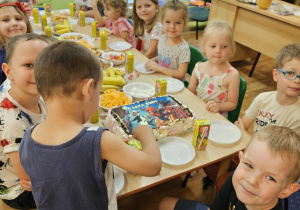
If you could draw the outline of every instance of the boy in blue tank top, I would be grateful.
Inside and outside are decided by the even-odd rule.
[[[83,126],[95,112],[98,107],[100,90],[103,76],[99,61],[85,46],[69,41],[63,41],[49,46],[40,53],[35,62],[35,76],[38,90],[44,99],[47,106],[47,116],[45,121],[27,130],[20,147],[20,156],[22,165],[30,178],[33,195],[39,210],[48,210],[101,209],[108,209],[109,201],[104,175],[102,171],[103,161],[104,159],[130,172],[146,176],[157,176],[161,169],[161,156],[151,128],[143,125],[136,127],[133,134],[134,138],[139,140],[143,147],[143,152],[129,146],[115,135],[103,128],[88,128]]]

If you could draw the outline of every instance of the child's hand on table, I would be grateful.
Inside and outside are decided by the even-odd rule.
[[[246,130],[245,129],[243,122],[241,118],[237,118],[239,119],[233,124],[236,125],[240,130],[244,131],[242,130]]]
[[[145,64],[145,67],[147,71],[156,71],[160,72],[158,70],[159,64],[151,59],[152,60],[148,60]]]
[[[212,112],[217,113],[219,112],[219,108],[216,102],[214,101],[208,101],[206,104],[206,108],[207,110]]]

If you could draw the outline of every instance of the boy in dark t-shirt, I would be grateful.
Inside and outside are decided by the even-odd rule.
[[[300,176],[300,136],[292,130],[286,127],[274,126],[269,126],[259,130],[253,137],[243,154],[240,150],[239,154],[240,162],[234,173],[227,179],[220,192],[216,197],[211,206],[211,210],[260,210],[281,210],[282,206],[281,199],[287,197],[300,188],[300,186],[297,182]],[[209,207],[195,201],[167,197],[160,202],[159,210],[207,210]]]

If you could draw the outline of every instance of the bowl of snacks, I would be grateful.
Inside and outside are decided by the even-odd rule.
[[[81,44],[86,47],[90,49],[95,46],[94,45],[94,44],[90,42],[89,42],[86,40],[83,40],[79,41],[75,41],[80,44]]]
[[[103,70],[105,70],[110,67],[113,67],[113,63],[110,61],[108,61],[104,59],[100,58],[99,61],[101,65]]]
[[[124,63],[125,61],[125,55],[124,53],[116,52],[103,52],[105,53],[101,53],[103,54],[101,55],[103,59],[110,61],[112,61],[114,65],[120,65]]]
[[[151,85],[147,83],[141,82],[138,82],[134,83],[130,83],[124,86],[123,87],[123,91],[124,91],[126,95],[132,96],[133,100],[137,101],[139,100],[148,98],[154,96],[155,92],[155,88]]]
[[[105,91],[104,92],[99,98],[99,107],[100,107],[106,111],[107,111],[112,108],[118,106],[130,104],[132,101],[132,97],[125,94],[125,92],[118,91],[114,89],[109,89]]]
[[[76,33],[66,33],[59,36],[64,40],[75,41],[81,41],[87,38],[85,36],[84,34]]]
[[[106,28],[100,28],[100,34],[103,30],[106,34],[106,35],[110,35],[112,32],[110,29]]]

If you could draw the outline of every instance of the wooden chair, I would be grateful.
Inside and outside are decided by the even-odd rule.
[[[209,13],[209,9],[207,9],[206,4],[207,3],[211,3],[211,0],[205,0],[203,5],[204,5],[203,7],[193,6],[192,5],[188,6],[188,9],[190,20],[192,20],[196,21],[196,41],[198,38],[198,22],[206,22],[208,21]]]
[[[236,106],[235,110],[228,112],[228,120],[233,123],[238,119],[240,111],[243,101],[247,87],[247,83],[246,82],[242,76],[240,76],[239,94],[237,108]],[[191,173],[187,173],[185,178],[183,182],[182,183],[182,187],[185,187],[187,182],[189,178]],[[203,189],[207,189],[207,188],[211,181],[210,182],[208,181],[203,188]]]
[[[206,60],[206,58],[202,52],[196,48],[192,46],[189,46],[190,50],[191,57],[190,61],[188,65],[187,73],[190,75],[191,75],[196,63],[200,61],[203,62],[207,61]],[[184,83],[184,84],[187,89],[189,82],[185,80]]]

